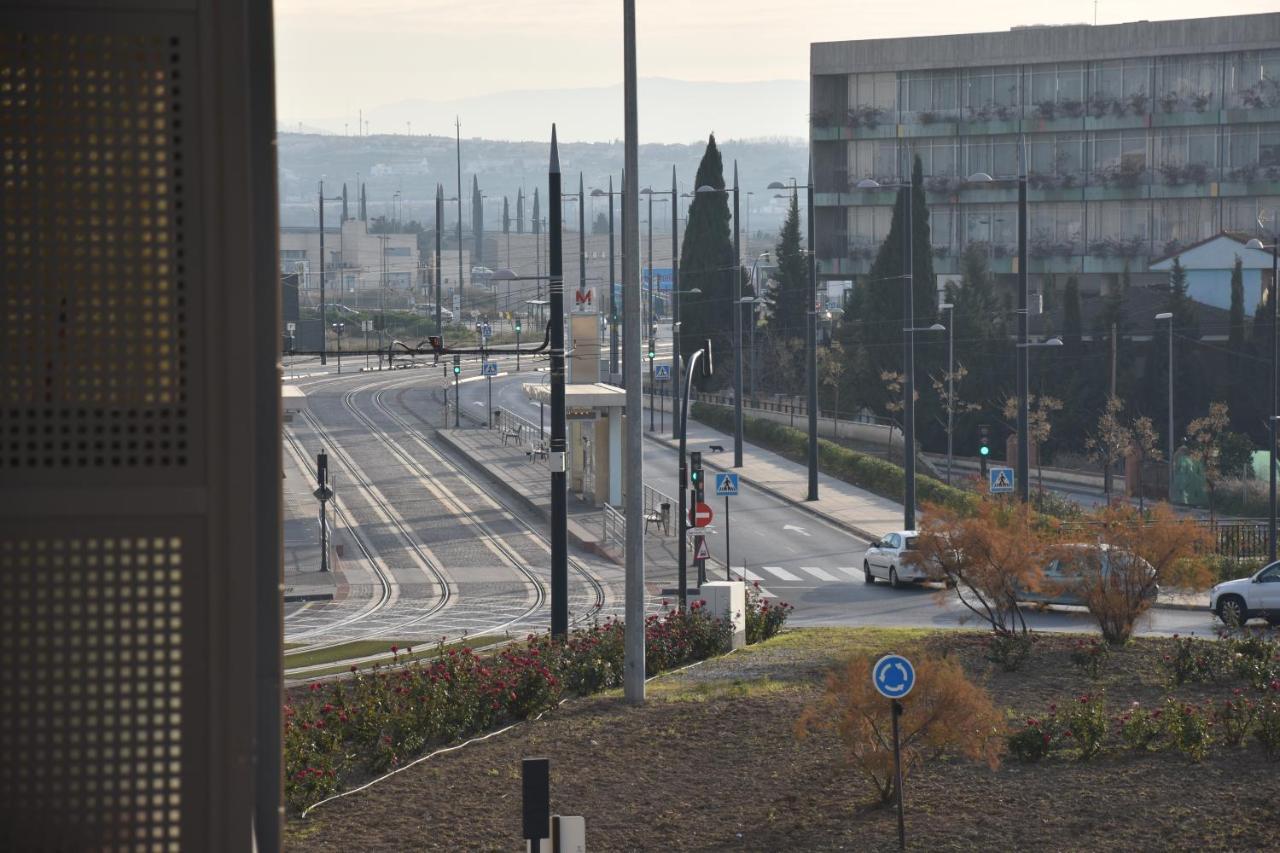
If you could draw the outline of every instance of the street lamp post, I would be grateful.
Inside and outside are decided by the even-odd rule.
[[[552,231],[549,244],[549,295],[551,306],[550,354],[551,400],[551,429],[549,463],[551,471],[551,634],[564,641],[568,632],[568,582],[566,449],[565,369],[562,251],[561,242],[561,177],[555,128],[553,124],[549,173],[549,201],[552,207],[550,221]]]
[[[1277,559],[1277,467],[1275,458],[1277,443],[1277,366],[1280,361],[1280,340],[1277,333],[1277,324],[1280,320],[1280,309],[1277,305],[1277,297],[1280,292],[1278,276],[1280,276],[1280,210],[1273,210],[1272,215],[1272,244],[1268,247],[1256,238],[1249,241],[1246,247],[1258,249],[1270,248],[1273,262],[1272,281],[1269,297],[1271,318],[1270,341],[1270,368],[1269,383],[1270,409],[1268,413],[1269,437],[1269,560],[1274,563]],[[1258,217],[1259,228],[1263,227],[1262,217]]]
[[[1167,405],[1168,409],[1167,434],[1168,492],[1168,499],[1171,503],[1173,499],[1174,450],[1175,446],[1174,423],[1173,342],[1173,315],[1170,311],[1155,315],[1155,321],[1168,321],[1168,374]]]
[[[948,348],[947,389],[947,467],[946,482],[948,486],[952,484],[953,444],[954,401],[954,326],[953,315],[954,305],[950,303],[940,303],[939,308],[947,312]]]
[[[756,394],[757,361],[756,357],[755,336],[758,319],[755,305],[763,304],[766,300],[760,295],[757,274],[758,265],[761,260],[770,261],[770,253],[766,251],[757,256],[753,261],[750,277],[753,295],[751,301],[744,298],[740,301],[745,303],[749,301],[752,303],[750,338],[749,348],[750,352],[751,376],[750,390],[753,400]]]
[[[802,187],[807,193],[806,209],[807,223],[808,263],[807,267],[809,288],[806,310],[807,383],[808,397],[808,492],[806,501],[818,501],[817,372],[816,347],[817,289],[816,253],[814,243],[814,191],[812,177],[812,164],[810,163],[807,185],[799,185],[793,177],[790,187],[781,182],[772,182],[766,186],[769,190],[790,189],[794,196]]]
[[[609,290],[610,366],[611,377],[619,372],[618,353],[619,336],[618,331],[618,319],[615,290],[616,274],[615,276],[614,199],[615,194],[613,186],[612,175],[609,176],[608,191],[595,188],[590,193],[592,197],[607,197],[609,206],[608,217],[609,241],[608,245],[609,273],[608,278]]]
[[[321,339],[320,362],[322,366],[327,364],[327,335],[325,330],[328,326],[327,319],[326,293],[324,212],[325,202],[343,200],[343,196],[324,197],[323,180],[320,180],[318,188],[319,237],[320,306],[320,323]]]
[[[912,379],[914,371],[914,335],[919,332],[930,332],[947,331],[947,327],[936,323],[927,327],[905,327],[903,331],[906,342],[904,349],[904,358],[906,374],[904,384],[904,461],[910,461],[905,482],[904,521],[904,530],[915,530],[916,522],[916,497],[914,435],[914,383]],[[909,310],[909,316],[914,317],[914,312]]]

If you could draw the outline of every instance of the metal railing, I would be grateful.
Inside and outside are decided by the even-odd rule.
[[[1269,526],[1266,520],[1211,521],[1199,518],[1196,523],[1209,532],[1211,545],[1209,551],[1215,555],[1236,559],[1266,559],[1269,551]],[[1095,522],[1084,521],[1063,523],[1063,531],[1077,531],[1086,535],[1099,527]]]
[[[499,410],[497,426],[504,436],[508,436],[515,440],[517,446],[526,446],[544,439],[543,429],[537,424],[519,415],[504,407]]]
[[[607,503],[603,505],[602,526],[602,542],[605,548],[615,548],[619,551],[625,551],[626,524],[624,515]]]

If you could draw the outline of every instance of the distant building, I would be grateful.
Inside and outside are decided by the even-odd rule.
[[[959,273],[962,252],[975,245],[989,256],[992,270],[1007,282],[1016,269],[1018,142],[1025,136],[1029,182],[1029,269],[1032,289],[1043,291],[1047,274],[1076,275],[1084,292],[1101,292],[1127,268],[1136,284],[1156,283],[1164,273],[1147,265],[1224,232],[1253,232],[1259,210],[1280,207],[1280,12],[1252,15],[1097,26],[1024,27],[1005,32],[817,43],[811,46],[811,149],[814,166],[816,247],[822,279],[848,279],[866,275],[889,226],[901,165],[910,154],[921,157],[937,275]],[[977,172],[995,181],[968,181]],[[858,188],[867,178],[884,186]]]
[[[1264,285],[1269,285],[1273,267],[1271,251],[1246,248],[1247,239],[1222,233],[1152,263],[1150,269],[1167,275],[1177,257],[1186,272],[1189,296],[1197,302],[1229,310],[1231,297],[1230,280],[1236,257],[1241,260],[1245,312],[1250,317],[1262,298]]]
[[[410,294],[423,278],[416,234],[372,234],[367,232],[367,223],[358,219],[348,219],[342,224],[325,227],[326,300],[375,301],[381,288],[400,297]],[[300,273],[302,281],[300,293],[305,301],[308,295],[317,300],[319,289],[320,233],[317,226],[305,227],[282,227],[280,235],[280,264],[282,273]]]

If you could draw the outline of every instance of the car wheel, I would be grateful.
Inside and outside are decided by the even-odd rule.
[[[867,584],[872,584],[875,582],[875,578],[870,569],[869,562],[864,560],[864,582]]]
[[[896,571],[896,567],[891,566],[889,576],[889,581],[892,588],[897,589],[901,587],[901,585]]]
[[[1248,618],[1245,603],[1239,596],[1230,595],[1221,597],[1218,603],[1217,614],[1220,620],[1225,624],[1232,627],[1244,625]]]

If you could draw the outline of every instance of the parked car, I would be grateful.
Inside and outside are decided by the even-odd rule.
[[[1280,625],[1280,561],[1266,566],[1251,576],[1219,583],[1210,590],[1209,608],[1225,623],[1231,625],[1240,625],[1255,617],[1265,618],[1271,626]]]
[[[1062,545],[1063,552],[1044,568],[1042,588],[1038,591],[1022,590],[1018,596],[1019,600],[1058,605],[1086,606],[1087,602],[1082,587],[1086,582],[1086,574],[1095,567],[1083,565],[1086,559],[1099,560],[1097,567],[1103,578],[1107,578],[1119,567],[1127,568],[1122,561],[1137,560],[1149,579],[1154,577],[1155,570],[1143,559],[1105,544],[1081,544]],[[1158,584],[1149,584],[1144,591],[1144,596],[1153,601],[1158,596]],[[1073,558],[1072,551],[1079,553],[1079,558]]]
[[[436,308],[434,303],[418,303],[415,307],[415,311],[422,316],[435,317]],[[440,311],[442,322],[452,323],[454,320],[454,314],[452,310],[442,307]]]
[[[864,556],[864,581],[869,584],[880,578],[887,579],[892,587],[898,588],[908,583],[916,583],[930,579],[925,569],[914,561],[912,552],[917,544],[917,532],[913,530],[892,532],[873,543],[867,550]]]

